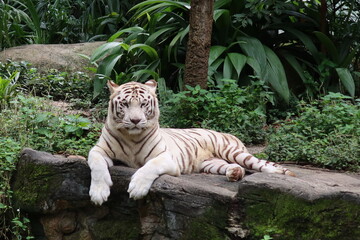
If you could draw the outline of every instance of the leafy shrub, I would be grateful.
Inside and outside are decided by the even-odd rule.
[[[60,153],[67,153],[78,154],[86,156],[91,147],[95,144],[100,134],[100,126],[96,124],[92,124],[90,120],[79,115],[64,115],[60,109],[56,111],[56,108],[47,102],[38,98],[34,97],[27,98],[20,95],[11,102],[11,109],[6,109],[0,112],[0,130],[4,135],[12,138],[19,142],[23,146],[31,147],[39,150]]]
[[[26,237],[26,239],[33,239],[31,238],[28,226],[29,221],[26,217],[21,214],[19,209],[13,209],[12,204],[12,192],[10,188],[10,181],[12,173],[15,169],[17,158],[18,153],[20,149],[20,144],[11,138],[1,136],[0,139],[0,203],[0,238],[3,239],[25,239],[22,237]],[[16,237],[12,238],[10,236]]]
[[[90,41],[95,39],[102,40],[112,34],[128,20],[124,17],[129,8],[138,1],[114,1],[92,0],[27,0],[20,1],[16,0],[1,1],[0,8],[0,45],[0,50],[19,45],[38,43],[69,43]]]
[[[84,73],[80,72],[73,73],[61,72],[54,69],[50,70],[47,74],[37,74],[37,69],[31,69],[33,76],[28,78],[23,84],[27,90],[31,92],[37,96],[45,96],[50,97],[54,100],[67,100],[79,98],[89,101],[92,99],[91,91],[92,93],[92,82],[90,77]]]
[[[20,209],[14,209],[12,205],[12,192],[10,188],[10,181],[12,173],[15,169],[20,149],[24,147],[31,147],[40,150],[56,153],[78,154],[86,156],[90,149],[96,142],[100,134],[100,125],[96,124],[92,124],[90,120],[79,115],[64,115],[63,111],[50,104],[50,101],[35,97],[25,97],[20,94],[11,100],[9,105],[0,111],[0,130],[1,134],[0,141],[0,224],[0,239],[32,239],[28,226],[30,221],[20,212]]]
[[[6,107],[9,103],[11,99],[12,98],[17,95],[16,86],[16,82],[17,80],[19,75],[18,72],[14,72],[9,78],[2,78],[0,75],[0,110]]]
[[[296,118],[285,121],[281,123],[279,128],[274,129],[272,134],[269,137],[269,145],[265,152],[271,161],[285,161],[306,162],[320,166],[334,169],[357,170],[360,166],[360,107],[359,102],[356,104],[351,104],[349,98],[338,93],[332,93],[325,96],[319,101],[314,102],[310,104],[304,104],[300,107],[301,111],[300,115]]]
[[[240,86],[248,84],[253,74],[267,83],[280,98],[288,102],[292,94],[302,99],[313,99],[333,91],[346,93],[353,97],[359,94],[355,84],[360,73],[355,71],[359,57],[358,39],[359,17],[354,3],[337,3],[333,1],[324,5],[318,1],[295,1],[226,0],[214,2],[214,21],[212,33],[212,44],[210,52],[208,77],[212,84],[217,84],[224,79],[236,79]],[[158,75],[165,78],[168,86],[175,90],[182,89],[183,85],[182,77],[185,58],[186,42],[189,30],[189,1],[162,1],[146,0],[138,3],[129,10],[132,15],[125,27],[109,38],[108,42],[96,50],[91,59],[99,64],[97,72],[106,77],[116,78],[119,84],[130,80],[142,81],[150,75]],[[335,31],[324,31],[319,24],[319,19],[333,29],[347,29],[347,41],[343,41],[342,35],[334,34]],[[95,93],[101,92],[106,82],[104,78],[97,78],[94,83]],[[327,8],[326,20],[319,9],[323,7]],[[120,42],[114,42],[118,37]],[[144,51],[140,46],[149,50]]]
[[[37,96],[41,96],[50,97],[54,100],[67,100],[76,102],[78,106],[84,107],[88,107],[91,105],[92,95],[92,79],[86,74],[82,72],[69,73],[67,72],[60,72],[54,69],[50,70],[46,73],[39,73],[36,68],[32,68],[30,63],[24,62],[16,62],[8,61],[5,63],[0,63],[0,77],[12,79],[14,78],[14,74],[16,72],[17,86],[21,91],[30,93]],[[81,102],[77,100],[81,98]]]
[[[266,122],[265,109],[265,105],[273,100],[273,94],[265,87],[263,82],[253,82],[249,87],[239,88],[234,81],[230,81],[217,88],[210,90],[206,90],[202,89],[198,86],[193,88],[188,86],[188,90],[176,94],[172,94],[162,97],[163,94],[160,90],[160,97],[162,102],[161,109],[161,124],[166,126],[182,128],[197,127],[212,129],[218,131],[230,133],[238,137],[246,143],[260,143],[264,142],[265,136],[265,131],[263,128]]]

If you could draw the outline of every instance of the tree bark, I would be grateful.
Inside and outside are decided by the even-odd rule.
[[[192,86],[200,85],[201,88],[207,88],[208,66],[208,60],[210,51],[213,17],[213,10],[214,0],[191,0],[190,18],[190,22],[189,37],[187,47],[184,80],[184,84]]]

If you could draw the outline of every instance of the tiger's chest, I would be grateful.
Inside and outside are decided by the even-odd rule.
[[[154,134],[149,137],[146,135],[135,140],[129,140],[123,141],[122,146],[117,148],[115,160],[118,160],[127,165],[134,168],[139,168],[145,165],[146,162],[157,157],[161,154],[165,154],[168,150],[161,136],[157,134]]]

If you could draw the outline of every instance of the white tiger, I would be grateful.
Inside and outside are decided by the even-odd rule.
[[[175,129],[159,127],[159,111],[156,90],[157,84],[153,79],[144,84],[132,82],[118,86],[113,81],[108,81],[108,86],[111,94],[109,103],[107,119],[98,142],[89,152],[88,163],[91,170],[91,184],[89,193],[92,201],[96,204],[100,205],[109,198],[112,181],[108,168],[113,166],[113,160],[118,160],[133,168],[139,168],[132,177],[128,190],[131,199],[140,199],[147,195],[154,180],[163,174],[178,176],[182,173],[202,172],[226,175],[228,181],[236,181],[243,178],[245,174],[244,168],[263,172],[284,174],[294,176],[292,172],[272,162],[258,159],[250,154],[241,141],[232,135],[203,129]]]

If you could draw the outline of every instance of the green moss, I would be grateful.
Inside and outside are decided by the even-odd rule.
[[[121,218],[117,220],[111,219],[105,219],[98,222],[96,224],[93,229],[93,233],[95,237],[95,239],[101,240],[105,240],[116,239],[123,240],[121,239],[127,240],[138,239],[140,232],[140,224],[138,220],[133,218]]]
[[[28,163],[24,166],[19,166],[17,170],[16,178],[13,186],[15,207],[23,209],[30,212],[36,211],[40,209],[44,206],[45,201],[51,197],[52,189],[56,189],[60,183],[58,178],[56,178],[56,173],[54,169],[49,165],[39,165],[32,163]]]
[[[217,205],[207,210],[206,213],[190,222],[183,237],[180,239],[185,240],[202,240],[204,239],[219,240],[229,239],[225,234],[225,229],[227,221],[227,208],[221,205]]]
[[[251,232],[250,239],[259,239],[265,235],[269,235],[276,239],[324,239],[328,240],[335,239],[349,240],[356,239],[360,239],[360,205],[353,202],[346,201],[340,198],[326,199],[311,202],[296,198],[290,195],[265,189],[253,189],[245,194],[244,202],[246,219],[244,221]]]

